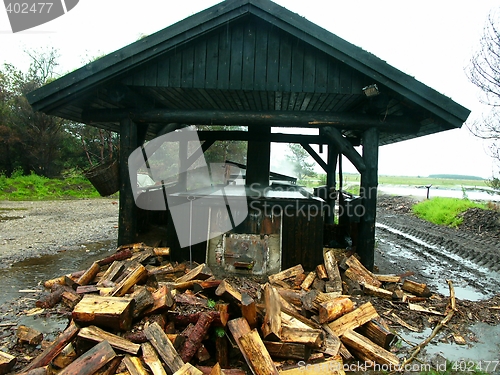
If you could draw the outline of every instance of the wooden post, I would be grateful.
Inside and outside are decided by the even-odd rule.
[[[357,253],[361,256],[361,262],[368,270],[373,271],[374,263],[375,231],[378,178],[378,153],[379,133],[376,128],[370,128],[364,132],[362,141],[363,147],[363,159],[367,169],[361,173],[361,186],[360,193],[363,204],[364,211],[359,223]]]
[[[336,187],[336,167],[338,156],[338,152],[335,146],[331,142],[328,146],[328,158],[327,183],[326,181],[327,189],[327,198],[326,200],[329,208],[326,215],[325,220],[327,224],[333,224],[335,216],[335,200],[334,191]]]
[[[137,127],[135,123],[127,117],[120,120],[120,155],[119,159],[120,177],[119,213],[118,246],[125,244],[134,242],[136,238],[137,221],[136,214],[136,207],[133,194],[132,185],[133,184],[136,185],[136,180],[137,176],[130,176],[128,168],[128,159],[133,150],[137,147]],[[130,178],[133,178],[132,184]]]
[[[259,184],[261,188],[269,187],[270,159],[270,155],[271,151],[270,142],[268,141],[248,141],[247,156],[246,183],[247,187],[253,184]],[[269,136],[272,127],[268,126],[265,129],[253,126],[249,126],[248,129],[249,134],[256,134],[263,139]]]

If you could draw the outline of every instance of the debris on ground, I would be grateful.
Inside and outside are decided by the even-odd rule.
[[[450,281],[450,297],[433,294],[425,284],[412,280],[410,271],[403,275],[381,275],[370,272],[361,264],[356,255],[341,249],[324,249],[324,263],[317,266],[315,270],[305,270],[298,265],[264,278],[230,275],[214,275],[207,265],[169,262],[169,248],[151,247],[140,243],[121,247],[112,255],[94,263],[87,269],[46,281],[47,292],[36,301],[32,313],[66,316],[69,323],[62,333],[51,342],[44,342],[40,333],[30,327],[20,326],[16,328],[17,342],[8,352],[0,350],[0,374],[12,372],[34,375],[63,374],[194,374],[302,374],[322,372],[342,375],[346,367],[362,371],[377,363],[395,370],[416,358],[423,342],[411,352],[404,353],[394,344],[399,340],[393,328],[399,326],[418,331],[427,325],[450,330],[452,317],[465,314],[454,297]],[[489,318],[500,322],[500,308],[497,301],[491,303]],[[454,330],[451,335],[457,344],[466,344],[465,332]]]

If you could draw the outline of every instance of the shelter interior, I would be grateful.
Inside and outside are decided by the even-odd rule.
[[[380,146],[460,127],[470,114],[467,109],[369,53],[269,0],[226,0],[95,61],[29,94],[28,98],[35,110],[120,133],[120,195],[119,244],[133,242],[159,227],[175,259],[186,259],[188,252],[176,229],[167,198],[201,201],[204,196],[199,184],[188,185],[203,153],[219,141],[238,140],[247,142],[246,164],[228,163],[216,185],[228,186],[222,195],[226,200],[208,210],[200,206],[190,210],[189,221],[181,225],[190,226],[193,216],[206,219],[207,229],[197,243],[189,246],[192,259],[222,265],[227,270],[245,273],[269,273],[300,263],[307,269],[312,269],[323,260],[323,247],[332,241],[354,247],[366,267],[373,269],[374,257],[378,152]],[[270,170],[270,142],[299,143],[327,173],[326,185],[312,193],[304,190],[291,179]],[[179,162],[176,181],[158,176],[154,188],[139,189],[136,173],[130,173],[130,157],[137,149],[147,159],[164,148],[175,151]],[[213,237],[207,235],[216,225],[218,212],[231,211],[231,199],[242,195],[246,197],[248,215],[236,226]],[[342,158],[347,158],[361,174],[359,198],[341,192]],[[175,137],[190,125],[206,125],[194,137]],[[286,134],[278,129],[289,127],[316,129],[316,133]],[[334,225],[335,206],[342,207],[346,214]],[[230,168],[244,170],[244,179],[231,178]],[[163,135],[169,139],[153,147],[154,141]],[[283,209],[291,204],[295,205],[288,216]],[[264,204],[270,204],[274,209],[266,213]],[[356,206],[362,214],[351,214]],[[319,153],[310,145],[319,145]]]

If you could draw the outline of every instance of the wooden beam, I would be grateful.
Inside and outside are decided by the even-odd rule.
[[[326,201],[328,205],[329,209],[326,213],[325,222],[328,224],[334,224],[335,218],[335,200],[336,196],[333,192],[336,188],[336,167],[339,154],[337,149],[334,145],[330,144],[328,145],[327,170],[326,168],[327,175],[327,179],[326,183],[327,187],[327,192]]]
[[[358,229],[358,237],[357,252],[361,258],[361,262],[368,270],[373,271],[374,263],[375,231],[378,178],[378,153],[379,131],[375,128],[371,128],[364,133],[363,138],[363,159],[367,169],[361,173],[360,194],[365,214],[361,217]]]
[[[120,121],[120,157],[119,161],[120,179],[119,210],[118,246],[128,243],[132,243],[135,241],[137,225],[136,218],[136,207],[134,198],[132,185],[136,186],[136,176],[130,176],[128,166],[128,158],[137,146],[137,126],[133,121],[128,118],[122,118]],[[131,185],[131,177],[133,180]]]
[[[271,147],[270,142],[265,140],[265,136],[271,134],[271,127],[269,126],[259,129],[253,126],[249,126],[249,134],[261,135],[264,140],[254,141],[248,141],[247,150],[246,186],[251,186],[257,183],[259,187],[264,188],[269,187],[269,179],[270,163]]]
[[[170,123],[174,122],[201,125],[239,125],[243,126],[258,125],[281,127],[324,127],[331,126],[342,129],[348,128],[350,129],[365,130],[371,127],[392,131],[396,129],[400,132],[403,128],[411,132],[418,131],[420,124],[412,118],[405,116],[387,116],[382,123],[380,116],[350,113],[317,112],[301,111],[243,111],[221,110],[178,110],[166,109],[144,110],[129,108],[127,109],[96,109],[84,111],[82,115],[83,122],[116,122],[122,118],[127,117],[139,123]]]
[[[235,141],[253,141],[251,140],[260,141],[265,140],[270,142],[281,143],[295,143],[320,144],[328,144],[328,140],[318,135],[311,135],[276,133],[272,133],[264,135],[262,133],[254,134],[241,130],[200,130],[202,131],[197,131],[200,141],[204,140],[207,141],[211,140],[216,141],[232,140]]]
[[[323,169],[326,173],[328,170],[328,166],[326,162],[322,159],[310,145],[310,144],[305,143],[301,143],[301,145],[309,154]]]
[[[328,138],[338,151],[347,157],[360,173],[366,169],[365,162],[361,155],[357,152],[349,141],[343,136],[339,130],[333,127],[324,127],[323,130],[323,134]]]

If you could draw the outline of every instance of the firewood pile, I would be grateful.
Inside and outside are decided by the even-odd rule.
[[[92,264],[88,269],[47,281],[43,284],[50,291],[35,303],[38,308],[56,308],[67,313],[70,322],[67,327],[52,343],[43,343],[41,352],[25,364],[24,359],[16,365],[16,357],[0,351],[0,373],[6,374],[16,368],[18,373],[34,375],[57,374],[61,375],[120,374],[140,375],[225,374],[286,375],[316,373],[344,374],[344,364],[356,362],[397,367],[401,361],[390,349],[395,337],[371,302],[357,302],[357,296],[366,295],[393,301],[419,301],[431,296],[427,286],[393,275],[377,275],[367,270],[354,255],[335,249],[325,249],[324,262],[308,273],[298,265],[262,279],[224,275],[217,278],[205,264],[180,264],[169,262],[169,248],[149,247],[141,243],[120,247],[113,255]],[[41,344],[43,337],[38,331],[21,325],[17,331],[18,342],[26,345]]]

